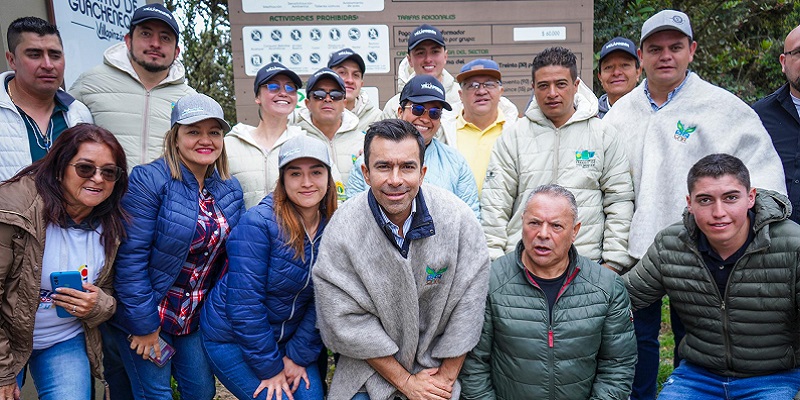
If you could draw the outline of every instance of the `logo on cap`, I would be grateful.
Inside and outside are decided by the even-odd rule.
[[[442,95],[443,96],[444,96],[444,92],[437,86],[429,82],[426,82],[421,84],[421,89],[432,89],[436,91]]]
[[[195,113],[201,113],[205,112],[204,108],[200,107],[190,107],[192,108],[188,108],[181,111],[181,119]]]
[[[423,29],[414,33],[414,36],[418,36],[422,34],[429,33],[427,34],[437,35],[437,32],[433,30],[429,29]]]
[[[349,51],[340,51],[338,54],[341,56],[348,55],[348,56],[351,55],[355,54]]]
[[[683,18],[680,16],[678,15],[674,15],[676,16],[671,17],[672,21],[677,24],[682,24],[683,22]]]
[[[281,155],[280,159],[283,160],[290,156],[291,156],[300,152],[301,150],[300,148],[297,148],[287,151]]]
[[[153,7],[147,7],[142,9],[144,11],[150,11],[158,13],[172,20],[173,18],[173,16],[157,8]]]
[[[622,46],[623,47],[630,48],[630,46],[628,43],[624,42],[611,42],[604,47],[607,49],[613,47],[618,47]]]
[[[277,70],[282,70],[284,69],[279,66],[273,66],[268,68],[264,71],[267,72]]]

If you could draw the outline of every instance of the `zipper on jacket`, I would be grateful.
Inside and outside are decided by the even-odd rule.
[[[144,113],[143,112],[144,119],[142,136],[141,145],[141,153],[140,160],[139,164],[145,164],[151,160],[148,160],[147,152],[149,136],[149,104],[151,95],[151,91],[146,90],[145,96]]]
[[[291,311],[289,317],[281,323],[281,329],[279,337],[277,341],[279,344],[284,337],[285,331],[285,324],[292,319],[295,313],[296,309],[296,303],[299,296],[309,285],[312,277],[311,270],[315,260],[314,244],[319,238],[319,236],[315,239],[310,238],[306,231],[306,235],[309,239],[311,248],[311,256],[309,264],[309,268],[306,280],[303,287],[297,291],[293,299],[292,304]]]
[[[558,176],[559,157],[560,153],[559,151],[560,143],[560,128],[555,128],[555,137],[553,153],[553,164],[552,171],[551,184],[556,184]]]

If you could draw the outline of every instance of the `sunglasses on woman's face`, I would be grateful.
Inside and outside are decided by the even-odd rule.
[[[288,94],[292,94],[296,93],[297,89],[294,85],[288,84],[284,84],[282,85],[278,83],[268,83],[264,85],[267,89],[269,93],[279,93],[282,89]]]
[[[90,179],[99,171],[102,178],[107,181],[112,182],[116,182],[121,176],[123,172],[121,167],[108,165],[102,167],[98,167],[91,163],[79,162],[78,163],[70,164],[69,165],[74,167],[78,176],[85,179]]]
[[[413,115],[416,116],[423,116],[427,112],[430,119],[432,120],[436,120],[440,119],[442,112],[442,108],[433,107],[426,109],[423,105],[417,104],[413,104],[405,107],[406,108],[410,108]]]
[[[345,92],[337,90],[326,91],[319,89],[311,91],[309,94],[312,98],[319,101],[326,100],[324,99],[329,95],[332,101],[339,101],[345,99]]]

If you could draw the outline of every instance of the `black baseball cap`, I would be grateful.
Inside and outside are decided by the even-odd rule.
[[[410,35],[408,41],[408,50],[409,52],[425,40],[430,40],[444,47],[446,47],[442,32],[437,28],[427,24],[423,24],[416,28]]]
[[[365,72],[365,63],[362,57],[357,53],[350,48],[345,48],[332,53],[327,65],[328,68],[333,68],[341,64],[347,60],[352,60],[359,66],[362,76]]]
[[[259,87],[263,85],[272,78],[277,75],[282,74],[290,78],[297,88],[302,88],[302,81],[296,73],[290,70],[282,64],[277,62],[273,62],[266,65],[258,70],[254,83],[254,90],[256,97],[258,94]]]
[[[632,56],[638,63],[639,59],[636,52],[636,45],[629,39],[622,37],[615,37],[602,46],[600,53],[599,64],[601,64],[603,59],[607,56],[613,52],[617,51],[621,51],[631,56]]]
[[[344,82],[340,76],[334,71],[328,68],[322,68],[314,73],[308,80],[307,89],[309,91],[313,90],[315,86],[320,79],[330,79],[334,81],[339,87],[342,91],[346,91]]]
[[[449,111],[453,109],[445,99],[445,91],[443,85],[435,78],[429,75],[416,75],[406,83],[401,92],[400,101],[401,105],[406,100],[419,104],[432,101],[438,101],[443,103],[443,108]]]
[[[152,4],[148,4],[138,8],[134,12],[130,24],[130,29],[143,22],[150,20],[158,20],[164,22],[172,29],[176,36],[176,38],[180,36],[180,31],[176,20],[171,12],[161,4],[157,3]]]

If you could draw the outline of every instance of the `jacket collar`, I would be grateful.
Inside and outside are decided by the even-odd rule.
[[[800,116],[798,116],[797,110],[792,100],[790,93],[790,88],[788,83],[785,83],[776,93],[776,98],[783,108],[794,118],[796,122],[800,123]]]
[[[399,251],[405,259],[407,256],[411,241],[430,237],[435,235],[435,230],[433,218],[430,214],[424,199],[422,186],[414,200],[417,202],[417,210],[413,217],[410,229],[405,237],[404,244],[402,248],[397,245],[392,232],[388,224],[382,219],[380,207],[370,188],[368,191],[368,204],[376,223],[392,245]]]
[[[0,92],[0,106],[14,110],[16,113],[16,109],[6,89],[6,81],[9,80],[15,76],[15,71],[6,71],[0,75],[0,82],[3,86]],[[55,95],[55,99],[68,109],[75,100],[75,98],[65,91],[59,88]]]
[[[133,67],[130,60],[126,43],[122,42],[109,47],[104,53],[104,62],[108,65],[114,68],[122,71],[128,74],[135,80],[141,84],[141,81]],[[185,82],[185,68],[180,60],[176,59],[170,67],[167,77],[157,85],[157,87],[166,84],[181,84]]]

